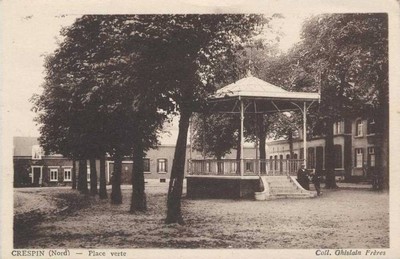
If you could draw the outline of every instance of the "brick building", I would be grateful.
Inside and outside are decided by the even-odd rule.
[[[360,179],[358,180],[368,179],[379,163],[378,155],[380,150],[381,136],[375,130],[375,124],[374,120],[367,120],[358,119],[354,120],[346,120],[340,121],[334,124],[334,128],[335,172],[338,179],[349,180]],[[313,136],[307,143],[307,168],[319,170],[324,172],[325,168],[325,139],[321,136]],[[270,159],[284,159],[289,158],[290,151],[288,140],[276,140],[268,143],[267,153]],[[293,141],[294,158],[303,159],[303,149],[302,134],[299,134]]]
[[[14,168],[14,186],[18,187],[23,186],[59,186],[72,184],[72,173],[73,161],[70,160],[60,155],[51,155],[45,154],[40,147],[37,138],[33,137],[14,137],[14,154],[13,158]],[[174,145],[163,144],[156,149],[149,150],[144,160],[145,168],[145,181],[167,182],[170,176],[175,148]],[[133,161],[126,157],[122,163],[122,184],[131,184],[132,167]],[[109,184],[114,167],[114,163],[111,158],[107,158],[106,163],[106,180]],[[194,159],[202,158],[201,153],[194,151],[190,152],[190,147],[187,147],[187,160],[191,157]],[[247,145],[244,149],[245,157],[254,157],[255,151],[251,145]],[[227,154],[225,158],[232,159],[236,158],[236,151],[232,150],[231,154]],[[96,160],[96,170],[99,175],[100,163]],[[88,162],[88,181],[90,181],[90,168]],[[188,163],[185,163],[185,172],[187,171]],[[78,171],[78,162],[76,166]]]

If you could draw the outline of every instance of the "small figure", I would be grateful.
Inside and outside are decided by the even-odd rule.
[[[313,182],[316,192],[317,190],[317,195],[320,196],[321,192],[320,185],[321,179],[320,172],[318,171],[314,171],[316,172],[312,173],[312,177],[311,181]]]
[[[381,174],[380,174],[378,170],[374,170],[372,174],[372,186],[374,190],[382,190],[383,188],[383,181],[382,177],[383,178]]]
[[[300,168],[297,173],[297,180],[298,182],[304,189],[309,190],[309,182],[308,173],[306,169],[304,164],[301,164]]]

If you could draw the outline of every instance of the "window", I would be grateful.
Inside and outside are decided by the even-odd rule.
[[[342,146],[340,145],[334,145],[334,151],[335,157],[334,155],[335,162],[334,160],[335,166],[335,168],[343,168],[342,157]]]
[[[32,159],[42,159],[43,151],[43,149],[38,145],[33,145],[32,148]]]
[[[376,127],[375,120],[371,119],[369,121],[368,119],[367,130],[367,134],[370,135],[374,135],[376,132]]]
[[[375,158],[375,148],[373,147],[368,147],[368,154],[369,166],[371,167],[375,167],[376,163]]]
[[[355,167],[358,168],[362,168],[363,164],[363,149],[361,148],[356,148],[355,151]]]
[[[64,181],[71,181],[72,177],[71,168],[65,168],[64,171]]]
[[[343,121],[339,121],[335,123],[334,124],[334,134],[342,134],[343,132]]]
[[[363,124],[361,120],[358,120],[356,123],[356,136],[363,136]]]
[[[307,162],[307,168],[312,169],[316,168],[315,167],[315,154],[314,150],[316,150],[312,147],[309,147],[311,148],[308,148],[307,157],[308,157]]]
[[[53,181],[58,181],[58,170],[57,168],[54,168],[50,169],[50,181],[55,182]]]
[[[167,159],[158,159],[157,162],[157,172],[160,173],[166,173],[167,171]]]
[[[143,160],[144,168],[144,172],[151,172],[150,169],[150,159],[146,158]]]

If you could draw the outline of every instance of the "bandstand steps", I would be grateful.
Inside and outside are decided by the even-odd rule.
[[[316,192],[306,190],[300,186],[297,182],[294,177],[286,176],[262,176],[261,178],[263,182],[265,191],[255,195],[259,197],[256,199],[264,200],[260,197],[267,197],[264,199],[282,198],[309,198],[316,197]]]

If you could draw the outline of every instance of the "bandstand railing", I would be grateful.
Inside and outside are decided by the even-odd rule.
[[[304,163],[304,160],[300,159],[243,159],[243,165],[244,171],[240,173],[240,160],[232,159],[224,159],[220,160],[210,159],[193,159],[188,161],[188,175],[204,175],[227,176],[247,176],[266,175],[270,176],[287,175],[293,176],[296,175],[300,165]]]

